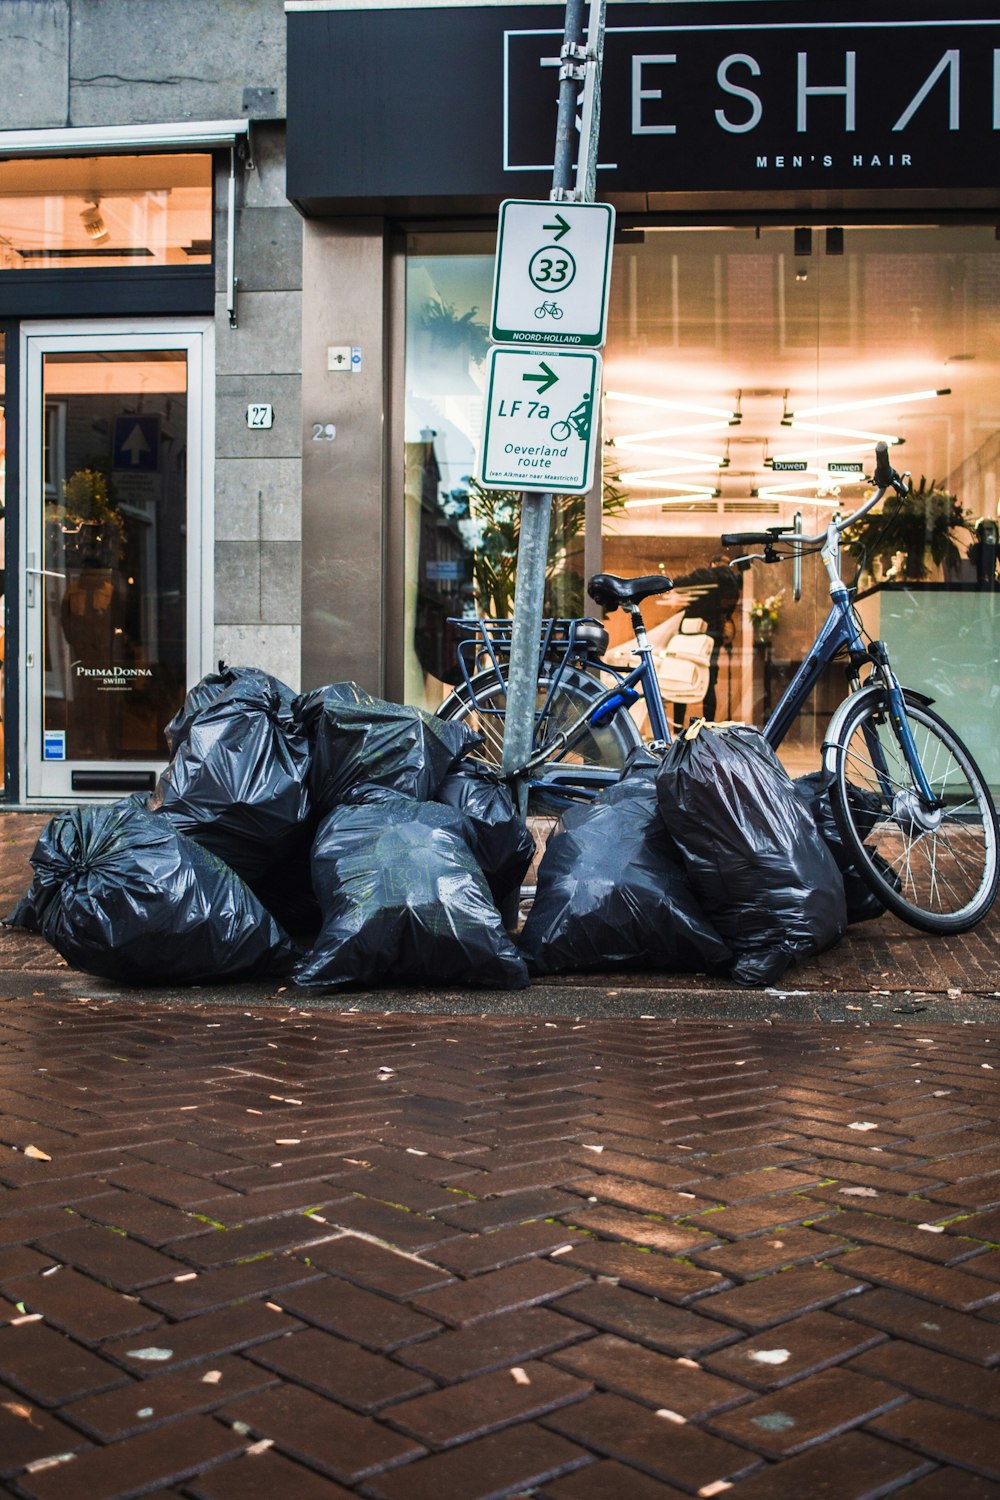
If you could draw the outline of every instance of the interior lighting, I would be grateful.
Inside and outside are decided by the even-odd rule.
[[[613,442],[614,447],[640,447],[644,444],[662,439],[670,440],[676,437],[685,437],[698,433],[714,431],[734,425],[730,419],[695,423],[678,427],[653,430],[614,437]]]
[[[718,489],[698,485],[677,486],[666,484],[661,488],[677,492],[672,494],[663,494],[653,497],[625,501],[625,510],[648,507],[681,504],[693,501],[717,499],[720,493]]]
[[[86,204],[79,216],[86,236],[97,244],[109,239],[109,232],[100,210],[100,199]]]
[[[636,451],[643,455],[658,455],[673,459],[689,460],[710,468],[728,467],[728,459],[719,455],[674,448],[660,448],[649,445],[636,445]]]
[[[782,425],[797,430],[853,438],[868,444],[884,441],[891,446],[899,445],[903,440],[897,435],[815,423],[797,418],[782,418]]]
[[[705,405],[681,402],[665,398],[648,396],[612,390],[606,390],[604,399],[618,401],[630,404],[646,406],[724,419],[728,425],[738,425],[742,418],[738,411]]]
[[[812,418],[848,411],[917,402],[951,394],[950,388],[906,392],[793,411],[784,411],[783,424],[789,419]]]

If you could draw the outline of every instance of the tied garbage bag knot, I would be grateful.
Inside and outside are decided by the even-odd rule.
[[[25,900],[42,934],[73,967],[119,982],[145,984],[187,983],[288,973],[298,951],[240,878],[219,859],[176,831],[167,820],[147,810],[138,796],[114,803],[77,807],[55,816],[42,832],[30,861],[36,874]],[[77,869],[77,879],[64,879],[68,867]]]

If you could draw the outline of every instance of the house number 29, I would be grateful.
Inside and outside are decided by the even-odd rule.
[[[312,425],[312,441],[317,442],[325,441],[330,442],[334,440],[336,436],[336,426],[332,423],[325,423],[314,422]]]

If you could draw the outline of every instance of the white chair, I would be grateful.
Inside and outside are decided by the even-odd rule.
[[[662,649],[655,653],[657,678],[663,699],[668,703],[693,703],[702,701],[709,687],[710,663],[714,643],[712,637],[702,629],[703,622],[694,618],[682,618],[679,628]]]

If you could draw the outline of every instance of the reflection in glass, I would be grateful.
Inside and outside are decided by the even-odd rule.
[[[43,645],[44,669],[43,747],[45,759],[74,761],[155,760],[163,757],[162,729],[183,697],[185,668],[187,401],[186,354],[182,351],[141,351],[125,353],[50,354],[44,357],[44,600]]]
[[[6,487],[6,398],[5,333],[0,329],[0,790],[4,784],[5,744],[5,710],[4,701],[5,649],[5,522],[4,518]]]
[[[82,157],[0,161],[0,272],[107,266],[149,268],[212,263],[212,166],[209,154]]]

